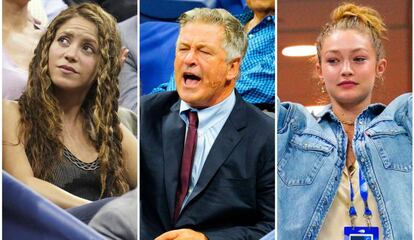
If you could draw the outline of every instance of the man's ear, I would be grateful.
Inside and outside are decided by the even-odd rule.
[[[241,59],[242,58],[238,57],[233,59],[228,63],[228,69],[226,77],[226,80],[232,81],[230,80],[236,80],[239,75],[240,71]]]

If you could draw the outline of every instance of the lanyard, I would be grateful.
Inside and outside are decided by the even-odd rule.
[[[365,178],[362,172],[361,168],[359,168],[359,178],[360,194],[362,199],[364,203],[364,217],[367,221],[368,228],[369,227],[371,226],[371,221],[372,213],[368,205],[368,186]],[[349,173],[350,194],[350,199],[351,201],[349,211],[349,215],[351,219],[351,222],[352,226],[355,226],[355,220],[357,216],[357,212],[355,207],[354,204],[354,193],[350,174]]]

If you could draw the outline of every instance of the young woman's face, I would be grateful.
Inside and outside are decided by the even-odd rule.
[[[386,59],[381,59],[377,61],[376,57],[376,53],[369,36],[354,30],[336,30],[326,37],[322,43],[322,47],[320,55],[321,61],[317,66],[317,70],[320,78],[323,79],[326,89],[332,103],[347,104],[358,104],[362,103],[367,104],[371,103],[371,98],[376,78],[382,76],[385,70],[386,64]]]
[[[60,89],[81,91],[87,93],[95,80],[96,70],[99,55],[98,34],[96,26],[91,22],[81,17],[74,17],[62,25],[58,30],[49,50],[49,68],[50,76],[55,86]]]

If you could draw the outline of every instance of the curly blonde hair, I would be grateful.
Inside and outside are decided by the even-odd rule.
[[[19,137],[25,146],[25,150],[35,176],[50,182],[54,178],[52,169],[56,167],[63,158],[64,145],[61,140],[63,127],[61,117],[63,113],[57,99],[54,94],[54,86],[49,73],[49,49],[56,36],[58,29],[69,20],[75,17],[81,17],[93,23],[97,27],[99,48],[98,53],[98,60],[94,84],[91,87],[81,107],[84,120],[84,128],[98,153],[100,165],[101,197],[105,195],[114,196],[129,191],[125,169],[122,157],[122,134],[119,126],[120,122],[117,115],[119,91],[118,75],[121,67],[120,60],[121,42],[116,25],[116,20],[97,5],[87,3],[79,5],[72,6],[61,12],[50,24],[36,47],[29,69],[29,77],[27,88],[18,101],[21,115]]]

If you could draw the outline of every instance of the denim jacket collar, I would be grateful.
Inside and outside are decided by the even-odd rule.
[[[373,103],[375,104],[370,104],[367,108],[360,113],[357,118],[358,119],[362,116],[367,116],[373,119],[368,119],[371,121],[376,118],[373,116],[378,116],[382,112],[383,112],[386,107],[387,106],[381,103]],[[319,112],[313,115],[319,124],[323,119],[324,119],[328,121],[334,121],[339,123],[338,119],[332,110],[332,105],[328,104]]]

